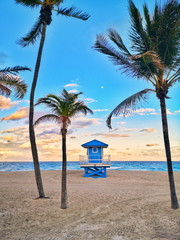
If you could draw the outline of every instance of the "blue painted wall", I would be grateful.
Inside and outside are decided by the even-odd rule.
[[[89,162],[92,163],[101,163],[102,156],[103,150],[101,147],[89,147],[88,150],[88,154]],[[96,150],[98,152],[93,152]]]

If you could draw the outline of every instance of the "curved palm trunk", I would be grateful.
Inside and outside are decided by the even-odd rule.
[[[62,136],[62,151],[63,155],[62,170],[62,181],[61,185],[62,183],[61,190],[61,207],[62,209],[66,209],[67,207],[67,195],[66,178],[66,163],[67,159],[66,154],[66,137],[67,129],[62,128],[61,130]]]
[[[167,162],[168,172],[170,188],[171,200],[171,207],[174,209],[178,209],[179,207],[178,200],[176,195],[174,179],[173,175],[173,171],[171,157],[170,145],[168,133],[168,125],[167,121],[166,106],[165,99],[163,96],[161,99],[160,97],[161,112],[162,120],[162,124],[163,132],[164,142],[166,153]]]
[[[39,48],[38,55],[35,68],[34,76],[31,89],[30,97],[30,101],[29,120],[29,130],[31,147],[33,159],[35,175],[37,187],[39,192],[39,196],[40,198],[44,198],[45,196],[44,192],[43,187],[40,169],[38,157],[36,142],[34,128],[33,124],[34,112],[34,98],[35,90],[37,82],[38,75],[40,66],[41,59],[43,47],[45,39],[46,27],[46,23],[44,23],[41,35],[41,39]]]

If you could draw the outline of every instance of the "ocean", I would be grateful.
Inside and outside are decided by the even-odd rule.
[[[110,170],[119,170],[138,171],[167,171],[167,166],[166,162],[158,161],[112,161],[111,164]],[[34,170],[33,163],[31,162],[0,162],[0,170],[1,172],[14,171],[32,171]],[[42,171],[45,170],[61,170],[62,166],[62,162],[40,162],[40,168]],[[67,162],[67,169],[70,170],[81,170],[80,165],[79,167],[79,162],[75,162],[71,161],[73,162]],[[174,172],[180,172],[180,161],[177,161],[173,162],[173,168]]]

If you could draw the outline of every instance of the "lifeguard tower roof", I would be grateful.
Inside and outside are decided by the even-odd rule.
[[[94,147],[100,147],[107,148],[108,146],[109,145],[95,139],[91,141],[81,145],[81,146],[85,148]]]

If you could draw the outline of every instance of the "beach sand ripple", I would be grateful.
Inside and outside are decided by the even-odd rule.
[[[83,178],[83,171],[73,170],[68,170],[68,209],[64,210],[60,209],[61,171],[43,171],[42,175],[46,195],[50,197],[49,199],[35,199],[38,196],[33,172],[0,172],[0,239],[5,240],[25,240],[35,239],[52,240],[86,240],[86,239],[99,240],[180,240],[180,209],[176,210],[172,210],[170,206],[170,201],[168,177],[166,172],[152,172],[114,171],[108,170],[108,176],[106,179],[100,178]],[[180,172],[175,172],[175,178],[177,194],[180,202]]]

